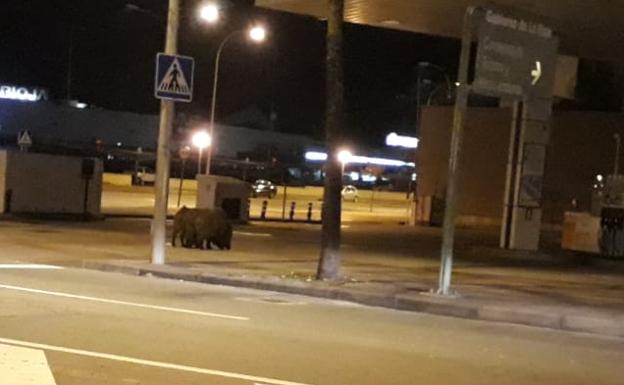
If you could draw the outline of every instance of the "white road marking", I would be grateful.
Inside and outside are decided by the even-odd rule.
[[[0,344],[0,377],[2,380],[2,385],[57,385],[49,367],[44,351],[22,347]]]
[[[248,232],[238,231],[234,231],[235,234],[246,236],[255,237],[272,237],[273,235],[269,233],[260,233]]]
[[[15,263],[13,264],[0,264],[0,269],[21,269],[44,270],[59,270],[64,269],[63,267],[59,266],[40,264],[25,264]]]
[[[302,383],[276,379],[219,370],[201,368],[170,363],[140,359],[110,354],[56,346],[23,341],[4,338],[0,338],[0,343],[2,343],[31,348],[90,357],[147,366],[193,373],[202,374],[248,381],[255,383],[261,383],[269,385],[310,385]],[[2,385],[14,385],[12,384],[5,384],[3,381]]]
[[[0,284],[0,289],[4,289],[52,296],[90,301],[110,304],[128,306],[148,309],[164,311],[187,314],[236,320],[241,321],[250,321],[248,317],[223,314],[219,313],[205,312],[161,306],[137,303],[87,296],[58,292],[15,286]]]

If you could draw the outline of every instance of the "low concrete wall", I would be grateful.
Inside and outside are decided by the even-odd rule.
[[[4,189],[0,193],[4,197],[7,191],[10,191],[10,213],[17,213],[47,215],[84,215],[85,194],[87,199],[86,213],[95,217],[100,216],[102,183],[102,161],[93,158],[94,165],[93,176],[87,180],[83,176],[83,158],[30,153],[10,152],[4,151],[0,161],[4,161],[0,168],[6,168]],[[0,209],[3,214],[8,205],[5,201]]]

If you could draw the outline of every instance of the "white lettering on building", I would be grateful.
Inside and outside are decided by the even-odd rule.
[[[553,35],[553,30],[544,25],[539,23],[516,19],[502,15],[491,10],[488,10],[486,14],[486,21],[491,24],[519,31],[520,32],[525,32],[545,38],[551,38]]]
[[[48,95],[46,90],[35,88],[20,87],[14,86],[0,85],[0,99],[5,99],[23,101],[27,101],[34,102],[44,100],[48,100]]]

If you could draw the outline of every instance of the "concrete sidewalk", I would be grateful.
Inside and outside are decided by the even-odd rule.
[[[339,282],[332,283],[315,281],[313,275],[316,268],[316,262],[297,260],[273,260],[258,256],[254,258],[232,258],[225,261],[178,261],[162,266],[152,265],[145,261],[129,260],[97,260],[85,261],[84,268],[136,275],[146,275],[164,278],[265,290],[354,302],[359,304],[479,320],[519,324],[578,332],[624,337],[624,298],[620,295],[624,288],[624,276],[617,274],[611,275],[589,270],[580,273],[560,274],[549,271],[542,272],[519,268],[460,267],[455,272],[454,278],[457,283],[454,288],[458,295],[451,298],[437,296],[430,291],[436,284],[437,267],[432,265],[413,268],[385,263],[366,261],[345,262],[343,271],[345,278]]]

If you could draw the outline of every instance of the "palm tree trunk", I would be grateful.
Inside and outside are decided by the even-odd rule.
[[[328,0],[328,16],[326,58],[326,106],[325,129],[328,158],[325,166],[324,199],[322,217],[321,253],[317,273],[317,279],[334,280],[339,277],[341,264],[340,246],[341,240],[341,195],[342,181],[341,166],[336,156],[342,135],[344,102],[343,71],[343,26],[344,0]]]

